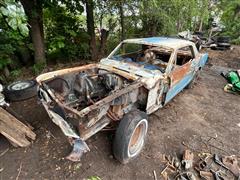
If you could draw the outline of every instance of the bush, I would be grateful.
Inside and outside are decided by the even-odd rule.
[[[43,70],[46,66],[46,64],[44,63],[37,63],[39,64],[34,64],[32,68],[33,72],[35,75],[39,75]]]
[[[238,37],[238,38],[231,41],[231,43],[236,45],[240,45],[240,37]]]

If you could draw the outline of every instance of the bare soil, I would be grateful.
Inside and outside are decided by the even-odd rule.
[[[160,180],[160,173],[164,167],[160,160],[161,153],[174,156],[181,157],[184,150],[188,148],[196,152],[206,152],[217,153],[223,155],[230,155],[234,154],[240,157],[240,100],[240,96],[229,94],[223,91],[223,88],[226,83],[225,79],[219,75],[218,67],[233,68],[240,69],[240,47],[235,46],[234,49],[226,51],[218,51],[208,50],[210,58],[208,63],[202,72],[196,84],[193,89],[184,90],[167,105],[153,114],[149,116],[149,130],[146,144],[144,150],[138,158],[126,165],[119,164],[113,157],[111,148],[113,132],[100,132],[86,142],[92,150],[84,155],[81,162],[76,163],[68,161],[63,158],[71,151],[71,147],[59,128],[53,124],[47,115],[42,106],[38,104],[36,98],[12,104],[12,108],[34,127],[37,135],[37,139],[30,147],[24,148],[13,148],[1,135],[0,139],[0,179],[86,179],[92,176],[97,176],[104,180],[112,179],[116,180],[121,179],[153,179],[153,170],[155,170]],[[9,149],[3,156],[1,153]]]

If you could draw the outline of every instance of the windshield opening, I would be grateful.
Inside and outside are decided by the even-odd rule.
[[[170,49],[157,46],[148,45],[142,44],[127,43],[123,43],[110,58],[118,61],[122,61],[137,64],[135,65],[140,65],[147,69],[154,70],[158,70],[164,73],[166,69],[168,63],[172,52]]]

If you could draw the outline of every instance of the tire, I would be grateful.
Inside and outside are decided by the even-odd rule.
[[[4,90],[4,94],[7,100],[10,101],[19,101],[23,100],[28,99],[36,95],[37,95],[37,86],[36,81],[32,80],[20,80],[22,81],[18,81],[14,82],[6,87]]]
[[[113,153],[115,158],[119,161],[124,164],[128,163],[131,160],[137,157],[140,153],[144,146],[148,127],[148,122],[146,113],[143,112],[138,110],[134,110],[125,115],[122,120],[121,120],[117,129],[116,132],[113,144]]]
[[[230,37],[224,36],[221,36],[217,37],[217,42],[220,43],[229,43],[230,41]]]

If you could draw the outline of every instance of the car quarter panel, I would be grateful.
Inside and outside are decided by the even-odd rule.
[[[201,68],[207,63],[208,57],[208,53],[204,53],[204,55],[203,53],[200,59],[199,65]]]

